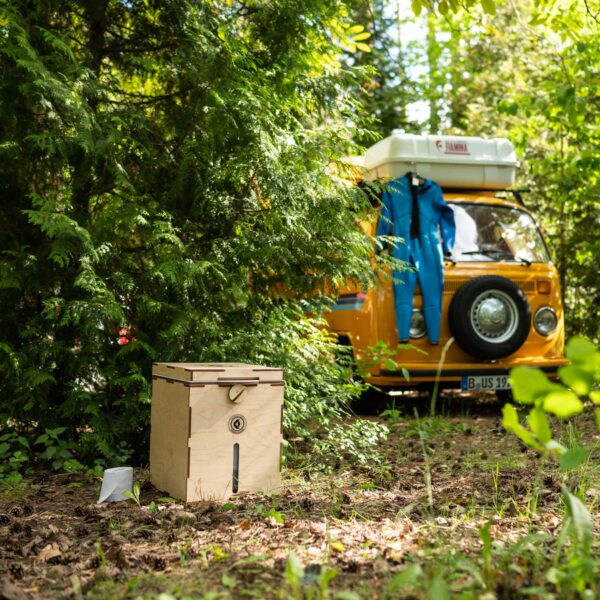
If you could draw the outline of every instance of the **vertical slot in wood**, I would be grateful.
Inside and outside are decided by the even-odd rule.
[[[238,492],[239,478],[239,444],[235,443],[233,447],[233,467],[232,490],[233,494]]]

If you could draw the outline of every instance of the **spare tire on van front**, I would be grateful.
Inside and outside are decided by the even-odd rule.
[[[460,348],[469,354],[480,359],[489,360],[504,358],[515,352],[522,346],[529,334],[531,323],[531,310],[525,294],[516,284],[504,277],[490,275],[476,277],[460,287],[452,299],[449,309],[449,324],[451,332]]]

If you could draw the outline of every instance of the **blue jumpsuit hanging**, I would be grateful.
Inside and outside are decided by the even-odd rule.
[[[393,285],[396,320],[399,341],[409,340],[409,333],[415,287],[418,279],[423,299],[423,310],[429,343],[437,344],[439,340],[444,275],[443,270],[443,255],[450,254],[454,244],[455,234],[454,213],[444,200],[440,186],[431,180],[426,180],[417,188],[414,200],[411,188],[411,177],[407,175],[395,180],[387,185],[382,196],[382,205],[376,235],[379,236],[392,234],[403,239],[392,248],[392,256],[408,263],[412,268],[408,270],[393,270]],[[438,227],[441,231],[441,249],[438,233]],[[380,247],[386,244],[378,242]]]

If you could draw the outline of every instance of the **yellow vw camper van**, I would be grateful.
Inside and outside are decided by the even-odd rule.
[[[438,378],[441,386],[474,390],[509,390],[508,376],[510,368],[520,365],[538,367],[550,374],[566,363],[564,356],[564,320],[558,274],[543,236],[533,214],[524,206],[519,192],[510,192],[518,162],[513,146],[508,140],[426,135],[409,135],[395,131],[392,135],[371,147],[362,159],[363,179],[384,184],[411,172],[440,184],[446,202],[454,212],[456,238],[452,253],[444,258],[444,283],[441,301],[441,329],[438,345],[429,344],[426,334],[422,296],[418,285],[414,294],[409,343],[413,348],[399,348],[391,276],[383,276],[381,285],[368,290],[351,287],[344,289],[325,316],[330,330],[336,334],[340,343],[351,347],[355,359],[369,363],[367,381],[383,389],[430,386]],[[372,365],[373,348],[377,346],[396,350]],[[377,222],[367,225],[374,236]]]

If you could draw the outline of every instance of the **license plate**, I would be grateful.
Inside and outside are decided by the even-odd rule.
[[[465,391],[504,390],[511,389],[508,379],[508,375],[484,375],[482,376],[463,376],[461,382],[461,389]]]

